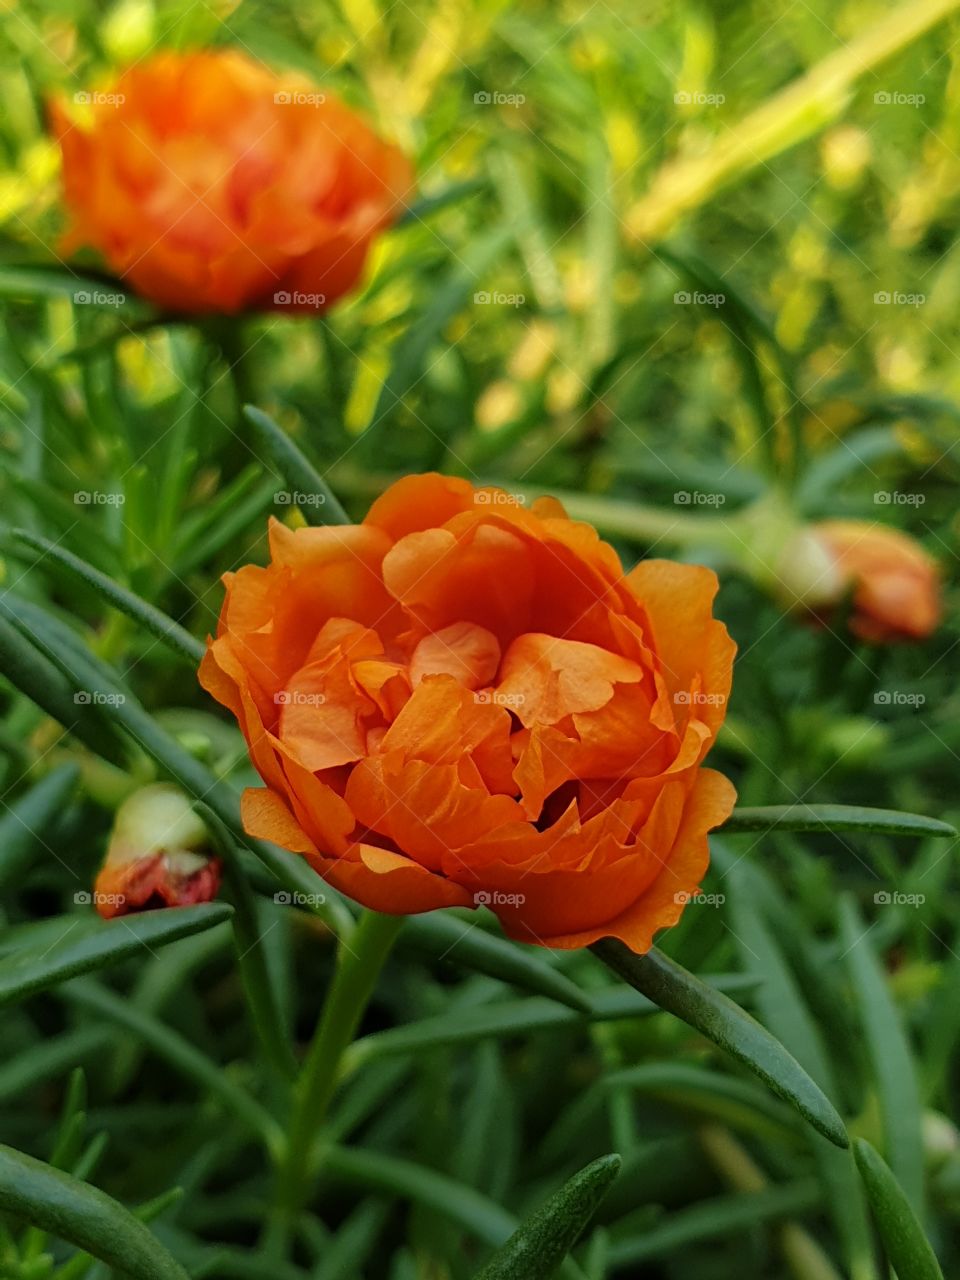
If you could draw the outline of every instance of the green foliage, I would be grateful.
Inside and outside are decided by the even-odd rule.
[[[190,5],[179,0],[26,0],[0,14],[0,765],[0,1272],[17,1280],[272,1276],[279,1280],[615,1280],[642,1272],[653,1280],[875,1280],[929,1280],[960,1272],[959,964],[956,771],[960,742],[956,601],[925,645],[882,649],[788,615],[759,570],[787,517],[876,519],[913,533],[953,575],[959,532],[956,191],[960,188],[955,4],[558,4],[483,0],[420,8],[366,0]],[[449,911],[399,922],[362,916],[299,858],[243,833],[238,794],[256,781],[239,736],[198,688],[192,673],[217,622],[221,573],[264,558],[267,517],[314,524],[353,521],[394,476],[434,468],[525,494],[551,492],[613,540],[624,560],[672,553],[722,570],[718,611],[740,646],[729,716],[710,763],[735,780],[741,803],[717,839],[703,892],[645,959],[606,941],[590,952],[552,953],[507,941],[485,913]],[[327,83],[415,156],[421,192],[377,251],[363,288],[314,321],[277,315],[188,324],[137,299],[87,305],[107,281],[92,255],[61,261],[55,149],[45,132],[45,98],[86,88],[156,45],[235,44]],[[98,921],[89,898],[116,808],[134,789],[170,778],[198,808],[224,867],[224,902]]]

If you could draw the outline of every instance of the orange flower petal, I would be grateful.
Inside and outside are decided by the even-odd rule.
[[[652,560],[626,576],[612,547],[544,501],[528,510],[506,493],[431,474],[399,481],[374,505],[363,526],[296,531],[272,524],[270,566],[229,575],[220,626],[201,667],[201,681],[238,719],[266,789],[245,793],[243,812],[247,830],[303,854],[330,883],[373,909],[402,913],[452,905],[489,905],[512,936],[543,945],[574,948],[609,934],[644,950],[658,929],[674,922],[707,863],[707,831],[724,820],[734,801],[730,783],[700,766],[724,716],[735,647],[711,611],[717,578],[707,570]]]

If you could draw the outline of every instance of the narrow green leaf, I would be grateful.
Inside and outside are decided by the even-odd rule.
[[[9,1058],[0,1065],[0,1102],[5,1102],[25,1091],[44,1084],[80,1062],[101,1057],[110,1040],[110,1033],[106,1029],[87,1026],[64,1032],[54,1037],[49,1037]]]
[[[619,976],[662,1008],[680,1018],[752,1070],[779,1096],[796,1108],[813,1127],[838,1146],[848,1147],[848,1138],[842,1120],[823,1092],[776,1038],[740,1007],[655,949],[642,956],[635,955],[619,940],[607,938],[592,945],[591,950]]]
[[[153,1221],[160,1216],[170,1207],[183,1199],[184,1191],[182,1187],[174,1186],[150,1200],[136,1207],[134,1214],[141,1221],[147,1223]]]
[[[16,1001],[82,974],[97,970],[131,957],[151,953],[155,948],[214,926],[231,916],[231,908],[223,904],[205,904],[188,907],[151,911],[106,922],[94,916],[69,915],[59,918],[63,930],[52,945],[45,939],[38,947],[23,946],[0,960],[0,1006]]]
[[[643,1233],[615,1239],[610,1243],[608,1259],[612,1268],[631,1266],[657,1256],[667,1255],[692,1244],[735,1234],[740,1235],[767,1221],[801,1215],[817,1207],[822,1195],[815,1179],[804,1179],[755,1192],[718,1196],[674,1213],[664,1222]]]
[[[76,1067],[72,1072],[68,1083],[66,1095],[61,1111],[56,1139],[50,1161],[56,1167],[69,1170],[74,1160],[78,1155],[86,1122],[87,1089],[86,1076],[82,1068]]]
[[[26,608],[26,604],[7,592],[0,595],[0,657],[7,657],[3,634],[6,623],[18,644],[24,642],[24,658],[47,667],[54,680],[66,675],[73,689],[95,689],[102,693],[118,695],[110,706],[110,724],[132,738],[138,747],[153,758],[164,772],[194,798],[202,801],[214,811],[241,845],[253,852],[287,889],[307,895],[313,911],[341,938],[352,928],[352,916],[337,893],[312,870],[305,860],[266,842],[249,837],[244,830],[236,794],[195,759],[146,712],[109,666],[77,644],[67,650],[42,610]],[[100,722],[101,707],[89,701],[74,707],[81,716],[77,727],[83,726],[87,713]],[[39,702],[44,692],[18,685]]]
[[[457,1223],[486,1244],[498,1246],[511,1236],[517,1225],[516,1220],[501,1206],[470,1187],[457,1183],[438,1171],[408,1160],[360,1147],[336,1147],[323,1152],[322,1173],[352,1185],[381,1192],[429,1206]]]
[[[66,764],[50,772],[30,790],[9,805],[3,804],[5,811],[0,821],[0,888],[16,882],[32,860],[37,846],[64,809],[76,783],[79,773],[75,765]]]
[[[347,938],[355,926],[353,912],[338,892],[332,889],[304,858],[263,840],[258,840],[244,833],[235,801],[235,814],[233,823],[228,821],[229,811],[223,808],[219,814],[231,831],[273,876],[275,880],[286,892],[288,900],[309,913],[315,915],[339,938]]]
[[[244,874],[236,848],[224,825],[208,806],[198,802],[196,806],[212,834],[217,848],[223,858],[226,884],[234,905],[232,921],[237,962],[251,1017],[265,1057],[282,1076],[292,1080],[296,1073],[296,1063],[280,1013],[280,1009],[267,966],[264,948],[264,931],[261,925],[258,900]]]
[[[779,348],[771,326],[748,294],[738,288],[729,273],[721,275],[707,263],[692,255],[679,253],[661,245],[656,254],[692,283],[708,292],[721,295],[725,300],[723,307],[716,309],[716,320],[730,333],[732,355],[741,368],[744,399],[754,412],[757,444],[766,456],[768,467],[774,476],[783,472],[783,460],[777,453],[779,415],[770,401],[757,339],[763,338],[779,356]],[[788,371],[784,368],[781,379],[787,390],[788,418],[797,418],[797,410],[792,407],[798,399],[791,386]],[[790,460],[791,468],[796,465],[796,447]]]
[[[906,443],[901,432],[895,426],[883,425],[845,432],[834,448],[818,451],[799,483],[796,494],[796,501],[801,511],[810,514],[812,510],[827,513],[835,500],[833,492],[848,476],[862,474],[880,459],[902,453]]]
[[[914,1211],[922,1221],[924,1210],[924,1162],[921,1106],[913,1056],[902,1021],[891,997],[884,974],[871,946],[866,928],[852,899],[845,897],[841,903],[841,934],[846,961],[859,998],[857,1004],[876,1083],[883,1123],[885,1152],[892,1171]]]
[[[42,553],[42,557],[50,559],[88,586],[109,603],[142,626],[175,653],[196,668],[204,654],[204,645],[167,615],[71,552],[40,535],[24,530],[11,530],[11,537],[16,541]]]
[[[528,949],[488,933],[476,924],[470,924],[450,915],[435,912],[409,918],[399,938],[399,945],[412,946],[438,959],[449,960],[456,964],[551,998],[579,1012],[590,1012],[590,1000],[575,984]]]
[[[354,1043],[348,1050],[346,1060],[351,1070],[370,1060],[393,1055],[419,1052],[427,1049],[586,1023],[631,1019],[656,1013],[659,1007],[653,1001],[629,988],[613,987],[592,994],[589,1012],[585,1013],[565,1007],[552,998],[536,997],[498,1002],[447,1012],[367,1035]],[[741,975],[716,975],[728,990],[746,989],[733,980]]]
[[[0,671],[5,679],[24,694],[43,711],[97,754],[111,762],[117,762],[118,754],[114,741],[104,727],[101,707],[80,707],[73,701],[73,689],[51,660],[37,651],[36,647],[27,640],[9,617],[0,617]]]
[[[282,1141],[282,1133],[270,1114],[245,1090],[238,1085],[223,1067],[202,1053],[175,1030],[98,984],[89,981],[70,984],[61,993],[64,998],[95,1012],[128,1030],[179,1071],[198,1082],[202,1089],[220,1098],[230,1113],[243,1120],[250,1130],[260,1136],[274,1155],[279,1151]]]
[[[323,1155],[323,1172],[333,1178],[365,1189],[378,1191],[425,1206],[443,1215],[486,1244],[499,1247],[511,1237],[519,1225],[516,1219],[497,1203],[474,1189],[438,1171],[408,1160],[360,1147],[331,1147]],[[569,1258],[562,1265],[560,1274],[567,1280],[584,1280],[583,1273]]]
[[[730,818],[718,830],[717,834],[728,835],[777,829],[798,832],[843,831],[880,832],[893,835],[957,837],[958,831],[948,823],[921,815],[886,809],[833,804],[799,805],[747,807],[736,808]]]
[[[72,1244],[136,1280],[189,1280],[186,1272],[134,1214],[100,1190],[9,1147],[0,1146],[0,1209]]]
[[[258,443],[279,475],[295,493],[316,501],[303,501],[297,504],[308,523],[314,525],[349,524],[350,518],[324,479],[277,423],[259,408],[249,404],[244,407],[244,415],[253,428]]]
[[[430,292],[428,304],[411,319],[411,323],[394,348],[391,367],[381,390],[371,421],[362,437],[361,452],[368,462],[376,456],[376,448],[387,421],[420,380],[430,352],[443,330],[458,312],[462,310],[477,289],[482,288],[485,276],[510,243],[513,233],[509,224],[500,224],[476,238],[442,282]]]
[[[469,179],[449,186],[435,194],[422,196],[409,204],[396,220],[394,226],[399,227],[422,220],[439,210],[447,207],[483,190],[486,184],[480,179]]]
[[[758,1009],[765,1022],[834,1103],[841,1099],[836,1070],[820,1025],[807,1004],[794,971],[787,963],[776,929],[769,926],[760,908],[774,890],[772,884],[744,859],[735,859],[721,840],[713,840],[713,859],[731,887],[730,899],[731,927],[746,970],[763,981],[757,993]],[[850,1280],[877,1280],[878,1276],[862,1187],[851,1150],[839,1150],[810,1133],[810,1144],[826,1194],[826,1202],[843,1248],[843,1254]],[[802,941],[799,936],[789,937],[794,946]],[[780,931],[790,926],[789,915],[786,924],[778,924]]]
[[[621,1169],[620,1155],[612,1154],[597,1159],[574,1176],[535,1213],[529,1217],[478,1273],[477,1280],[549,1280],[580,1236]]]
[[[517,1104],[511,1087],[513,1078],[504,1064],[507,1056],[502,1046],[488,1040],[477,1045],[470,1055],[468,1084],[457,1099],[460,1117],[456,1145],[447,1168],[453,1176],[497,1199],[512,1181],[518,1144]],[[370,1072],[363,1072],[359,1079],[365,1079]]]
[[[935,1254],[920,1225],[905,1194],[888,1166],[873,1147],[867,1141],[857,1138],[853,1144],[854,1153],[887,1258],[897,1273],[898,1280],[943,1280],[943,1274]]]
[[[772,1133],[782,1140],[795,1125],[793,1113],[752,1082],[708,1068],[680,1062],[651,1062],[615,1071],[604,1077],[604,1086],[610,1088],[625,1087],[638,1090],[699,1114],[718,1119],[728,1125]]]
[[[369,1034],[352,1044],[345,1057],[350,1070],[370,1060],[393,1055],[416,1053],[439,1047],[470,1043],[488,1038],[525,1034],[585,1022],[587,1016],[568,1009],[551,999],[535,997],[521,1000],[501,1001],[484,1006],[452,1010],[408,1024]],[[629,1007],[617,1009],[615,1016],[639,1016],[656,1012],[656,1006],[646,999],[630,993],[634,997]]]
[[[144,304],[137,299],[123,282],[86,277],[69,270],[64,270],[54,267],[1,267],[0,272],[0,297],[32,301],[66,299],[94,309],[106,309],[115,315],[118,307],[126,311],[145,310]],[[120,303],[114,301],[118,297],[125,299]]]
[[[371,1198],[361,1202],[338,1228],[336,1234],[323,1251],[322,1256],[312,1275],[311,1280],[353,1280],[363,1273],[363,1264],[376,1245],[388,1213],[388,1207],[382,1200]]]

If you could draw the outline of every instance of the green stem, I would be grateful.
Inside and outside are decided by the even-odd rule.
[[[792,146],[817,133],[841,115],[857,82],[957,9],[960,0],[906,0],[806,72],[725,131],[703,152],[668,160],[646,185],[644,194],[627,214],[626,227],[629,238],[648,245],[664,237],[683,214],[698,208],[723,188]]]
[[[247,336],[249,329],[242,318],[224,317],[211,327],[212,336],[219,347],[228,368],[228,373],[236,394],[238,417],[244,403],[257,401],[256,389],[252,373]]]
[[[322,1015],[297,1081],[285,1155],[279,1172],[277,1208],[289,1220],[299,1210],[305,1198],[311,1171],[311,1158],[317,1134],[337,1085],[344,1053],[352,1041],[368,1004],[380,972],[404,919],[365,910],[349,940],[339,943],[336,971],[325,1002]]]

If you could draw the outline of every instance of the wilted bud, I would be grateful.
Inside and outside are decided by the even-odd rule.
[[[940,591],[937,564],[915,540],[896,529],[863,521],[834,520],[811,524],[801,531],[787,544],[776,574],[790,604],[823,616],[848,596],[852,598],[851,630],[861,638],[874,643],[923,639],[935,629],[940,619]]]
[[[786,545],[777,575],[790,605],[796,603],[816,612],[821,606],[830,606],[844,595],[845,582],[834,554],[823,538],[819,536],[812,525],[799,530]]]
[[[183,793],[171,784],[155,784],[138,790],[118,809],[105,860],[95,883],[95,904],[100,915],[108,918],[155,907],[188,905],[212,900],[220,885],[220,862],[212,853],[209,833]]]

